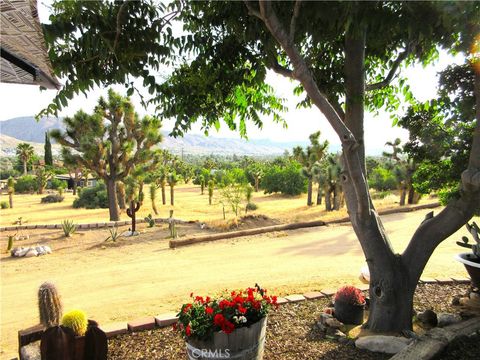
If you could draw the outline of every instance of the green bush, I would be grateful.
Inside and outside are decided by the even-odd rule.
[[[98,183],[95,187],[82,189],[81,193],[80,193],[78,198],[74,200],[73,205],[74,208],[85,208],[89,209],[102,208],[108,208],[108,198],[107,194],[106,187],[103,183]]]
[[[258,208],[258,207],[255,203],[249,202],[246,206],[246,210],[251,211],[257,210]]]
[[[381,166],[379,166],[372,171],[369,177],[368,181],[369,187],[376,189],[378,191],[382,191],[393,190],[397,188],[397,184],[395,176],[392,171]]]
[[[279,192],[286,195],[298,195],[306,191],[307,187],[307,180],[301,171],[301,167],[298,163],[290,162],[283,167],[276,165],[270,166],[266,171],[262,180],[262,186],[266,194],[267,193],[274,193]]]
[[[55,194],[51,195],[48,195],[42,198],[41,199],[41,203],[55,203],[62,202],[64,199],[64,197],[59,194]]]
[[[35,176],[30,175],[26,175],[21,177],[19,177],[16,181],[14,188],[15,186],[15,192],[18,193],[26,193],[36,191],[38,188],[38,184]]]
[[[5,201],[1,201],[3,202],[0,202],[0,208],[3,209],[8,209],[9,207],[9,203]]]
[[[67,183],[65,181],[54,178],[50,180],[50,183],[48,187],[50,189],[56,189],[65,188],[67,187]]]

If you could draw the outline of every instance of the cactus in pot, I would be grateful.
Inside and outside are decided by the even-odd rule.
[[[38,300],[40,320],[41,324],[47,328],[59,325],[62,314],[63,308],[61,300],[56,287],[53,283],[49,282],[45,282],[39,287],[38,294]]]
[[[462,237],[462,242],[458,241],[456,242],[459,246],[471,249],[473,254],[476,258],[480,259],[480,229],[476,223],[472,221],[472,224],[466,224],[466,227],[468,231],[476,242],[476,244],[471,244],[469,243],[469,239],[465,236]]]

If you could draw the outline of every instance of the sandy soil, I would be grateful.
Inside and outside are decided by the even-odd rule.
[[[53,254],[35,258],[13,259],[2,253],[1,262],[1,357],[7,359],[15,355],[17,344],[17,330],[39,323],[36,301],[36,292],[39,285],[46,280],[55,281],[62,295],[65,310],[79,308],[101,323],[129,320],[146,315],[153,315],[168,311],[176,311],[192,292],[199,294],[211,294],[222,289],[251,286],[256,282],[279,295],[329,288],[335,289],[346,283],[358,284],[357,274],[365,259],[351,227],[347,224],[266,234],[250,237],[206,243],[174,250],[168,248],[167,230],[165,225],[150,229],[141,228],[144,232],[138,237],[121,239],[116,243],[103,243],[108,234],[106,230],[87,231],[75,234],[73,238],[66,240],[58,230],[36,231],[28,241],[17,242],[16,246],[39,243],[48,244],[55,250]],[[425,277],[467,276],[462,265],[454,261],[453,256],[460,251],[454,242],[466,233],[463,229],[441,244],[433,255],[424,273]],[[402,252],[409,237],[429,210],[389,215],[384,217],[386,227],[396,251]],[[197,232],[196,228],[183,228],[179,232]],[[2,247],[4,247],[6,234],[2,234]]]

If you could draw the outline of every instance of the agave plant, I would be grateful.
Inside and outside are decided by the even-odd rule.
[[[64,220],[62,223],[62,228],[65,235],[65,237],[71,237],[76,231],[76,226],[73,221],[74,220]]]
[[[120,235],[118,231],[118,227],[116,226],[113,227],[108,229],[110,236],[108,236],[105,240],[105,242],[109,240],[112,240],[114,243],[120,236]]]

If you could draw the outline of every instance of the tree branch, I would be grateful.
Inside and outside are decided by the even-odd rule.
[[[279,64],[278,61],[274,60],[270,62],[270,66],[269,67],[276,73],[288,78],[295,79],[293,71]]]
[[[263,21],[264,20],[260,12],[254,8],[251,4],[249,0],[244,0],[244,4],[245,4],[248,10],[248,14],[256,17]]]
[[[290,32],[289,34],[290,40],[293,44],[294,43],[294,39],[296,27],[296,22],[299,15],[302,0],[297,0],[295,3],[292,17],[290,23]]]
[[[409,54],[411,50],[411,46],[406,46],[408,47],[404,51],[399,54],[397,58],[392,65],[392,66],[389,72],[385,78],[381,81],[377,83],[372,84],[368,84],[366,87],[366,91],[378,90],[388,86],[393,79],[397,71],[403,60],[407,59],[406,58]]]

